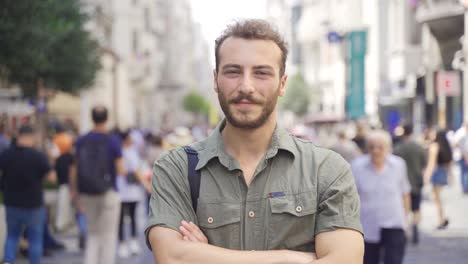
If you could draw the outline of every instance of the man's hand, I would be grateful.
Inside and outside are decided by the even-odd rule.
[[[199,228],[198,226],[191,222],[182,221],[181,224],[182,224],[179,228],[180,232],[183,236],[183,239],[186,241],[196,242],[201,243],[208,244],[208,240],[204,234]]]

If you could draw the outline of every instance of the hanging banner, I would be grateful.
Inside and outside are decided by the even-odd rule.
[[[346,54],[347,60],[346,64],[347,70],[347,77],[345,106],[347,117],[351,119],[357,119],[365,117],[365,58],[367,46],[367,31],[353,31],[346,34]]]

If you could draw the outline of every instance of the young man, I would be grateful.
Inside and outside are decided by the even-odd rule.
[[[102,106],[97,106],[92,109],[92,119],[94,123],[94,127],[92,131],[78,139],[76,143],[76,161],[71,178],[70,185],[73,198],[78,191],[80,201],[87,219],[88,231],[86,239],[84,263],[89,264],[107,263],[111,264],[115,263],[115,253],[117,245],[117,238],[120,208],[120,199],[116,189],[116,179],[117,175],[125,175],[122,162],[122,151],[119,139],[109,134],[108,134],[106,125],[108,113],[106,108]]]
[[[379,264],[381,259],[381,253],[384,252],[384,264],[402,264],[405,252],[405,247],[406,243],[405,232],[407,225],[406,217],[409,213],[410,209],[410,185],[407,176],[407,170],[405,161],[401,158],[393,155],[390,153],[392,141],[389,133],[382,130],[375,130],[368,133],[366,139],[366,143],[368,154],[354,160],[351,165],[353,173],[356,179],[356,183],[361,202],[361,216],[364,233],[365,247],[364,264]]]
[[[4,263],[14,263],[20,237],[25,228],[29,244],[29,259],[31,264],[35,264],[40,263],[43,250],[43,234],[46,216],[45,212],[43,196],[43,182],[44,178],[51,182],[55,181],[55,174],[51,173],[50,166],[46,155],[36,150],[37,135],[31,126],[25,125],[19,129],[19,133],[16,144],[0,154],[0,172],[3,176],[4,194],[4,201],[6,208],[7,236],[5,246]]]
[[[359,218],[359,200],[350,167],[339,155],[288,135],[286,131],[276,126],[277,98],[284,95],[286,82],[285,67],[287,48],[280,35],[264,20],[245,20],[230,26],[216,42],[216,69],[214,73],[215,90],[226,118],[208,138],[191,146],[198,153],[199,161],[196,167],[201,176],[198,205],[193,208],[188,178],[188,159],[184,149],[178,148],[163,155],[155,164],[149,223],[145,233],[158,264],[170,263],[245,263],[362,263],[363,251],[363,240]]]

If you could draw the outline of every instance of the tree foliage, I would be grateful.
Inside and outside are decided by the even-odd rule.
[[[299,73],[295,75],[288,81],[287,86],[286,93],[281,102],[283,109],[290,110],[298,116],[302,116],[307,113],[310,101],[310,93],[308,89],[307,85],[302,75]]]
[[[184,97],[183,102],[183,106],[186,111],[197,114],[202,114],[206,116],[208,116],[210,112],[211,105],[210,102],[201,95],[195,91],[191,91]]]
[[[68,92],[75,92],[80,89],[91,85],[100,66],[98,44],[91,38],[90,33],[83,28],[88,18],[80,9],[79,0],[42,0],[38,1],[22,0],[1,0],[0,5],[0,78],[14,84],[18,84],[26,95],[36,96],[39,79],[43,82],[45,87]]]

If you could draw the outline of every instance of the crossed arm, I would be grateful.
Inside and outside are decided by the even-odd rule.
[[[158,226],[151,229],[149,236],[149,240],[151,244],[155,258],[159,264],[177,264],[181,263],[206,264],[217,263],[234,264],[243,263],[247,264],[251,263],[260,264],[294,264],[311,263],[324,264],[328,263],[333,264],[344,263],[355,264],[362,263],[364,249],[362,235],[356,231],[345,229],[339,229],[334,231],[321,233],[316,236],[316,254],[284,250],[260,251],[247,251],[231,250],[209,245],[207,239],[198,227],[192,223],[188,223],[183,220],[179,232],[168,228]]]

